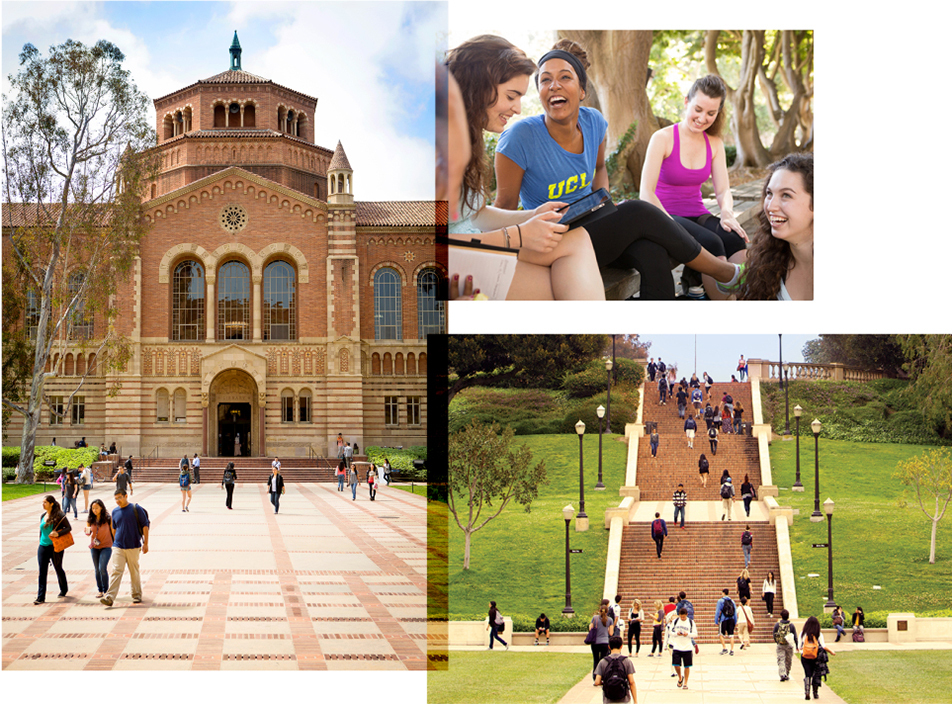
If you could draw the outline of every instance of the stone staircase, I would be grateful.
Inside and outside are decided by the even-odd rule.
[[[271,472],[271,463],[274,457],[201,457],[200,479],[204,483],[220,483],[227,462],[234,461],[238,483],[264,483]],[[337,458],[280,458],[282,466],[281,473],[287,483],[332,482],[336,481],[334,471],[338,463]],[[134,458],[133,480],[137,482],[176,483],[178,478],[180,457],[171,458]],[[367,459],[355,457],[355,461]]]
[[[726,587],[738,604],[736,581],[744,565],[741,537],[747,521],[736,520],[743,515],[743,504],[738,498],[734,506],[734,521],[710,521],[710,516],[719,514],[715,502],[719,502],[719,479],[724,468],[730,471],[738,495],[745,473],[759,489],[761,482],[757,439],[751,436],[720,433],[717,456],[712,456],[704,422],[700,421],[693,449],[688,449],[675,399],[658,406],[657,387],[646,380],[643,418],[646,423],[657,423],[661,440],[657,458],[651,458],[648,434],[639,441],[637,481],[642,502],[669,502],[662,516],[667,521],[669,534],[665,541],[662,560],[657,558],[655,544],[650,535],[650,522],[637,522],[624,526],[618,587],[626,613],[634,597],[641,599],[647,615],[656,599],[663,601],[683,590],[693,604],[701,643],[717,643],[717,632],[714,622],[717,601]],[[773,611],[777,615],[783,607],[778,549],[775,528],[767,522],[752,520],[753,548],[751,567],[751,602],[755,623],[751,641],[763,643],[772,642],[772,620],[767,617],[766,604],[761,599],[761,588],[768,571],[773,571],[778,586]],[[744,405],[744,423],[753,421],[750,385],[746,383],[714,383],[712,400],[719,401],[725,390]],[[682,530],[672,523],[671,499],[678,483],[684,483],[688,496],[686,529]],[[709,460],[711,473],[705,491],[700,486],[697,462],[702,451]],[[691,516],[703,516],[709,520],[695,522]],[[647,641],[650,652],[651,630],[647,628]],[[690,404],[686,412],[694,412]]]

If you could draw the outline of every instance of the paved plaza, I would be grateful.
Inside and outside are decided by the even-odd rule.
[[[36,553],[43,494],[3,503],[3,610],[2,670],[426,670],[426,500],[390,486],[381,488],[374,503],[369,500],[366,485],[359,487],[357,501],[331,484],[289,484],[275,516],[264,484],[237,484],[232,511],[224,507],[225,493],[215,482],[195,486],[189,513],[183,513],[177,484],[137,484],[131,500],[147,509],[151,523],[148,554],[140,556],[143,603],[132,604],[128,572],[124,577],[116,603],[110,609],[99,603],[83,516],[73,522],[75,545],[67,549],[63,564],[70,584],[67,598],[57,599],[56,577],[51,567],[46,604],[35,606],[38,571]],[[112,483],[96,485],[89,499],[101,498],[110,510],[115,506]]]

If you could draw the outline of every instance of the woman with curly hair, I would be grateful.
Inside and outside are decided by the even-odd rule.
[[[770,174],[763,187],[763,211],[759,214],[760,228],[753,237],[750,249],[735,254],[730,260],[739,263],[746,260],[747,270],[743,281],[736,287],[739,300],[813,300],[813,153],[798,153],[789,155],[769,167]]]
[[[470,154],[465,169],[458,213],[450,212],[449,235],[456,239],[469,239],[475,234],[483,244],[519,249],[517,267],[506,298],[510,300],[605,300],[604,289],[592,245],[584,230],[570,230],[559,222],[562,216],[556,211],[566,203],[550,202],[522,211],[500,209],[486,204],[489,188],[489,171],[482,131],[501,133],[510,119],[521,112],[521,100],[528,88],[529,78],[536,70],[536,65],[519,49],[503,38],[495,35],[482,35],[470,39],[448,52],[446,64],[462,94],[468,125]],[[459,287],[458,275],[454,275],[450,289]]]

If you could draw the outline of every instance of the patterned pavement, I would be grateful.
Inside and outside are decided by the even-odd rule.
[[[275,516],[264,485],[238,484],[231,512],[224,505],[224,492],[215,484],[196,485],[189,513],[182,513],[179,487],[167,484],[139,484],[132,499],[147,509],[152,523],[149,553],[140,557],[144,602],[132,605],[127,573],[114,606],[106,609],[95,597],[96,589],[82,512],[64,561],[70,587],[68,597],[58,600],[55,576],[51,568],[47,604],[34,607],[37,575],[36,550],[42,495],[3,503],[2,667],[4,674],[18,670],[323,670],[424,671],[426,667],[426,499],[385,486],[370,503],[365,485],[359,488],[357,501],[331,484],[290,484],[281,502],[281,512]],[[425,691],[425,674],[420,677],[371,679],[381,683],[402,682],[413,691]],[[112,484],[96,486],[90,499],[99,498],[112,510]]]

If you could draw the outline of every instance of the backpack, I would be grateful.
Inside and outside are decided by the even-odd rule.
[[[225,483],[234,483],[234,470],[230,469],[226,469],[223,478]]]
[[[140,539],[143,537],[143,526],[142,522],[139,517],[139,511],[141,510],[145,515],[146,520],[148,520],[148,515],[147,510],[135,504],[129,504],[133,506],[133,510],[136,520],[137,532]]]
[[[190,486],[190,479],[189,474],[186,470],[180,473],[179,480],[179,487],[186,488]]]
[[[725,403],[728,404],[733,405],[733,400],[732,395],[728,394],[725,399]]]
[[[733,601],[731,599],[727,598],[724,603],[722,609],[722,615],[723,619],[727,620],[734,619],[735,615],[735,609]]]
[[[495,618],[495,623],[499,632],[503,632],[505,627],[505,623],[504,618],[500,611],[497,610]]]
[[[790,632],[790,624],[787,622],[778,622],[777,627],[774,632],[774,640],[776,644],[784,646],[788,645],[787,638]]]
[[[852,642],[865,642],[865,639],[863,629],[860,627],[854,627],[852,634]]]
[[[710,439],[715,440],[717,437],[717,431],[715,427],[712,427],[708,432]]]
[[[662,537],[664,533],[663,522],[661,518],[655,519],[652,523],[652,537],[655,538]]]
[[[720,494],[723,499],[730,499],[732,494],[732,486],[729,482],[725,482],[721,488]]]
[[[802,656],[805,659],[815,660],[818,657],[819,645],[818,638],[816,641],[810,637],[804,638]]]
[[[752,535],[749,531],[745,531],[742,536],[742,545],[752,545]]]
[[[608,657],[602,684],[603,686],[603,694],[606,699],[613,701],[622,701],[628,696],[629,684],[623,661],[624,657]]]

